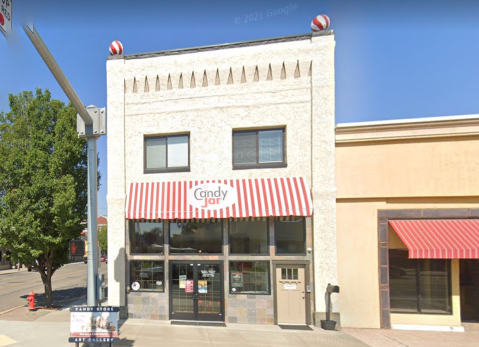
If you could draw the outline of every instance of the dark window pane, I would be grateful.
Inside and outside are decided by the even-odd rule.
[[[451,295],[449,291],[449,280],[447,261],[445,260],[433,259],[423,259],[420,263],[420,280],[421,308],[421,313],[448,313],[452,312],[451,303],[450,299]]]
[[[230,254],[268,254],[268,246],[267,242],[268,236],[268,228],[266,219],[261,221],[231,221],[229,225],[230,227],[229,234],[230,232]]]
[[[269,275],[269,261],[259,261],[257,262],[230,262],[230,293],[235,294],[270,294]]]
[[[133,282],[138,282],[140,285],[139,291],[155,291],[164,292],[164,265],[163,261],[141,261],[131,260],[130,263],[130,288]]]
[[[438,259],[408,259],[408,251],[404,250],[389,250],[389,257],[390,265],[389,269],[390,289],[390,299],[391,311],[399,313],[405,312],[431,314],[439,313],[443,314],[452,313],[450,286],[450,261]]]
[[[198,222],[182,223],[170,222],[170,253],[194,253],[209,254],[213,253],[220,254],[222,253],[222,225],[221,221],[215,222],[208,221],[210,222]]]
[[[166,138],[145,138],[146,154],[146,168],[151,169],[166,168]]]
[[[278,219],[275,219],[275,234],[276,254],[305,254],[305,229],[304,218],[293,218],[287,221],[282,221]]]
[[[242,132],[240,133],[233,133],[233,146],[234,164],[257,164],[257,132]]]
[[[163,254],[164,235],[163,230],[163,223],[159,222],[146,222],[132,221],[130,225],[130,251],[132,254],[139,253],[154,253]]]
[[[193,264],[172,264],[172,270],[170,274],[170,279],[172,293],[173,295],[171,299],[172,307],[172,311],[176,313],[183,313],[194,314],[194,296],[193,287],[192,290],[187,290],[187,283],[193,283],[194,281]]]
[[[418,313],[417,279],[417,260],[413,259],[408,259],[408,251],[398,250],[389,250],[389,259],[390,301],[391,312],[403,312]]]
[[[259,131],[259,163],[283,162],[283,130],[271,130],[267,131]]]

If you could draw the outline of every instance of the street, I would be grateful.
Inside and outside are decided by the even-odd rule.
[[[1,318],[1,313],[21,305],[27,305],[28,303],[26,299],[27,295],[32,291],[37,295],[35,299],[37,307],[44,305],[44,287],[39,273],[35,271],[28,272],[22,268],[22,271],[5,273],[0,272],[0,320]],[[87,270],[87,264],[81,262],[66,265],[56,271],[52,278],[53,300],[53,306],[61,306],[67,303],[86,296]],[[98,272],[105,275],[106,281],[107,265],[102,262]]]

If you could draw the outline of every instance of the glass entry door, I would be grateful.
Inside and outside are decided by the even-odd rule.
[[[224,321],[223,288],[224,283],[222,277],[221,262],[200,261],[170,262],[170,319],[175,320],[221,321]]]

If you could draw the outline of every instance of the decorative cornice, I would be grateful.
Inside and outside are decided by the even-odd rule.
[[[479,115],[465,115],[461,116],[434,117],[371,122],[336,124],[336,144],[358,142],[383,141],[389,141],[428,138],[442,138],[472,136],[479,136]]]
[[[119,55],[108,56],[107,60],[123,59],[127,60],[136,59],[140,59],[163,56],[187,54],[208,51],[220,50],[234,48],[248,47],[261,45],[306,40],[311,40],[313,37],[334,35],[334,31],[330,30],[329,31],[325,31],[306,34],[295,35],[272,38],[247,41],[206,46],[177,49],[154,52],[144,53],[139,54]]]

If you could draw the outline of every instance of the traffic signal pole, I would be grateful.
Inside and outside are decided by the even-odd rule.
[[[98,108],[94,106],[85,107],[50,52],[33,25],[23,26],[25,32],[55,78],[78,113],[77,116],[77,131],[80,138],[85,138],[88,142],[88,215],[87,224],[88,230],[88,250],[87,301],[87,306],[97,306],[98,302],[97,287],[98,283],[98,267],[99,263],[97,225],[97,189],[98,185],[97,166],[97,139],[102,135],[106,134],[106,113],[105,108]]]

